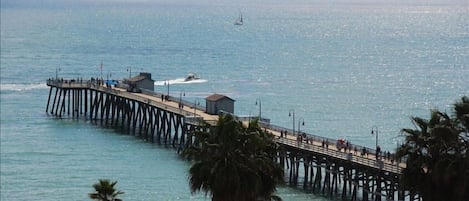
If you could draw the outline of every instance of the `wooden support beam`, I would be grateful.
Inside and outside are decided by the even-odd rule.
[[[62,117],[62,114],[66,113],[65,112],[65,108],[66,98],[67,92],[68,90],[66,89],[61,90],[63,91],[62,103],[61,104],[59,113],[59,117]]]
[[[53,104],[51,110],[51,114],[54,114],[54,110],[56,104],[56,100],[59,93],[58,94],[59,90],[59,89],[55,87],[55,90],[56,88]],[[51,87],[51,89],[54,88],[54,87]],[[55,112],[56,115],[58,113],[56,112]]]
[[[48,98],[46,109],[46,113],[48,113],[49,106],[52,92],[53,87],[50,87]]]
[[[211,128],[201,127],[187,123],[185,115],[177,111],[170,110],[150,100],[145,101],[144,97],[137,94],[129,93],[107,88],[93,86],[89,88],[78,88],[77,85],[57,86],[51,85],[45,111],[60,117],[67,111],[70,116],[70,109],[74,119],[80,117],[84,109],[85,117],[89,114],[90,121],[100,119],[101,125],[116,128],[120,128],[128,133],[152,142],[156,141],[177,148],[179,152],[190,145],[194,143],[193,132],[200,130],[209,131]],[[353,163],[348,159],[343,158],[342,152],[335,153],[333,149],[327,149],[311,150],[317,145],[309,144],[292,144],[284,143],[285,150],[278,152],[273,159],[285,168],[289,184],[295,187],[303,179],[302,185],[304,189],[312,188],[314,192],[318,192],[328,196],[333,197],[340,193],[343,200],[347,199],[356,200],[361,189],[362,199],[366,201],[370,200],[370,194],[372,200],[379,201],[383,199],[392,199],[396,197],[401,200],[405,198],[407,200],[420,199],[416,193],[412,191],[407,197],[399,187],[399,178],[394,173],[381,171],[372,166]],[[55,95],[51,104],[53,92],[55,87]],[[136,98],[128,98],[133,96]]]

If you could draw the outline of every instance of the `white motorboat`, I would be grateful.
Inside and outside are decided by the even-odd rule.
[[[197,74],[191,73],[189,73],[184,80],[186,82],[200,79],[201,78],[196,75]]]

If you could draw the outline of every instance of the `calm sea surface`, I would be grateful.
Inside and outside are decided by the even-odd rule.
[[[305,122],[300,129],[309,133],[332,138],[344,137],[356,144],[373,147],[376,139],[370,132],[373,126],[379,127],[379,143],[386,150],[393,150],[399,142],[400,128],[413,128],[410,119],[413,115],[428,118],[431,108],[450,112],[451,105],[463,95],[469,95],[469,14],[467,2],[462,1],[406,4],[328,3],[317,1],[246,1],[237,4],[227,0],[192,2],[176,1],[152,3],[115,3],[121,1],[104,1],[100,3],[62,1],[29,4],[25,1],[2,0],[1,15],[1,125],[1,173],[0,200],[88,200],[87,194],[93,191],[91,185],[102,177],[118,181],[117,188],[125,192],[123,200],[210,200],[202,194],[190,195],[187,180],[189,163],[180,159],[174,150],[101,128],[82,120],[56,119],[45,114],[48,92],[45,80],[51,77],[77,78],[108,77],[119,79],[144,71],[151,72],[158,92],[165,91],[164,80],[170,80],[170,94],[177,97],[184,92],[184,99],[190,101],[202,101],[213,92],[225,94],[236,100],[235,113],[239,115],[257,115],[260,111],[255,99],[262,101],[262,116],[270,119],[273,124],[289,128],[299,125],[288,116],[289,111],[295,111],[296,119]],[[326,200],[328,199],[288,187],[280,187],[278,193],[285,201]],[[199,75],[203,80],[193,83],[182,83],[181,79],[191,72]],[[245,25],[233,26],[239,12],[243,13]],[[99,66],[103,62],[102,73]]]

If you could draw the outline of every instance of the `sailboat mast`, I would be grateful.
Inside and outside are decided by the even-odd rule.
[[[243,12],[239,11],[239,16],[237,20],[236,20],[234,24],[237,25],[242,25],[243,24],[243,20],[242,13]]]

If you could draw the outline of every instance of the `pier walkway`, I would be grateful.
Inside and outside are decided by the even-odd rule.
[[[146,91],[139,93],[132,93],[123,88],[103,84],[103,81],[95,80],[74,80],[50,79],[46,81],[50,89],[46,112],[62,117],[68,106],[68,115],[77,116],[84,116],[91,119],[99,119],[104,124],[112,126],[127,128],[130,133],[132,127],[135,134],[138,128],[141,137],[150,137],[152,142],[155,136],[169,142],[180,145],[192,141],[186,132],[196,128],[201,121],[214,125],[218,119],[218,115],[207,114],[205,108],[194,103],[190,103],[179,98],[163,96],[165,94]],[[261,127],[276,136],[274,140],[286,148],[284,153],[279,153],[279,162],[287,167],[290,171],[290,183],[297,183],[300,176],[304,187],[321,188],[323,193],[337,194],[338,183],[343,183],[341,197],[351,197],[351,200],[357,200],[357,189],[361,189],[363,194],[359,196],[364,200],[369,200],[369,196],[374,200],[394,200],[395,196],[399,200],[414,200],[415,194],[399,191],[399,177],[406,164],[397,162],[390,157],[385,155],[377,157],[374,149],[351,144],[345,149],[339,149],[336,145],[336,140],[310,134],[293,132],[292,130],[260,121]],[[53,88],[55,91],[52,106],[49,110]],[[243,121],[249,121],[244,117],[239,119]],[[303,139],[299,137],[304,135]]]

